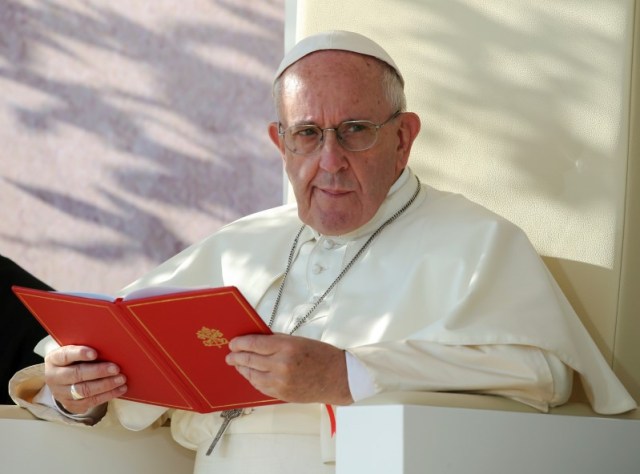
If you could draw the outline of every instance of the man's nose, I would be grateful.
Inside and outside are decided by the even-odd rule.
[[[335,173],[348,166],[348,162],[345,155],[345,150],[339,142],[336,130],[330,128],[323,131],[323,142],[319,152],[320,154],[320,167],[330,173]]]

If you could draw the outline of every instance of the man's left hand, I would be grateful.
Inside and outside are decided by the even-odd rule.
[[[228,344],[231,352],[226,359],[227,363],[233,366],[260,392],[284,401],[302,403],[316,402],[339,405],[346,405],[353,402],[348,384],[345,354],[343,350],[326,343],[301,337],[281,334],[272,335],[248,335],[235,338]]]

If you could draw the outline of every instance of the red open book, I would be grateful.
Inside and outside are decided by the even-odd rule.
[[[272,404],[281,402],[257,391],[235,369],[225,363],[225,356],[229,353],[228,341],[237,336],[248,334],[272,334],[268,327],[235,287],[191,290],[128,299],[106,300],[96,296],[82,296],[31,289],[14,286],[13,291],[55,340],[62,345],[87,345],[97,350],[99,359],[115,362],[127,377],[128,392],[120,398],[151,404],[205,413],[221,410]]]

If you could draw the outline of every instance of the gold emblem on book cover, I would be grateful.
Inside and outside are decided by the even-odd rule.
[[[225,338],[222,332],[217,329],[208,328],[203,326],[196,334],[198,339],[202,340],[203,345],[209,347],[215,347],[220,348],[224,345],[228,344],[229,341]]]

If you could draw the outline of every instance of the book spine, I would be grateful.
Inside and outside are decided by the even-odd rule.
[[[137,336],[135,339],[155,364],[165,379],[189,404],[191,410],[199,412],[204,412],[207,405],[206,400],[194,392],[191,387],[184,379],[179,369],[175,367],[174,363],[169,360],[159,346],[157,342],[141,324],[137,320],[134,314],[127,305],[127,301],[123,301],[121,297],[114,301],[119,310],[118,313],[121,318],[121,323],[130,328]]]

